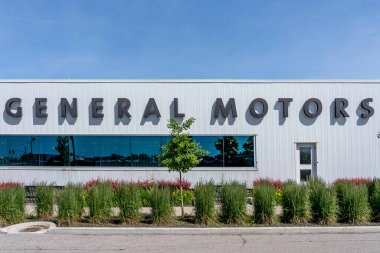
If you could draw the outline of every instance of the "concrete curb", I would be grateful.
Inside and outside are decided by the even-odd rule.
[[[242,227],[238,228],[234,227],[226,228],[143,228],[129,227],[125,228],[97,227],[83,227],[79,228],[69,227],[57,227],[48,231],[49,234],[70,235],[203,235],[201,234],[210,235],[278,235],[285,234],[283,235],[296,234],[357,234],[380,233],[380,226],[352,226],[348,227],[252,227],[246,228]]]
[[[40,221],[36,221],[34,222],[29,222],[16,224],[6,227],[0,229],[0,234],[42,234],[47,232],[51,230],[56,228],[56,224],[51,222]],[[26,229],[34,226],[44,226],[48,228],[44,229],[41,229],[37,231],[33,232],[20,232],[20,230]]]

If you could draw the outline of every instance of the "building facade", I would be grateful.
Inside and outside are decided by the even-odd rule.
[[[94,178],[129,180],[174,179],[179,175],[159,166],[158,157],[162,152],[161,146],[168,140],[167,120],[172,117],[180,121],[193,116],[196,120],[190,131],[191,137],[209,152],[198,167],[186,174],[184,178],[194,183],[200,180],[214,179],[218,183],[231,180],[238,180],[251,186],[253,180],[265,177],[276,179],[301,181],[309,177],[320,177],[330,182],[338,178],[367,177],[380,177],[380,81],[295,81],[217,80],[161,80],[157,81],[129,80],[124,81],[108,80],[1,80],[0,106],[3,110],[3,118],[0,122],[0,181],[20,181],[27,185],[40,181],[54,182],[58,185],[64,185],[70,182],[82,182]]]

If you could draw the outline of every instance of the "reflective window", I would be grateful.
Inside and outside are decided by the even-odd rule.
[[[132,136],[131,139],[131,157],[130,155],[131,166],[136,167],[154,167],[158,166],[158,157],[161,153],[162,139],[160,136]]]
[[[35,137],[25,136],[12,136],[8,137],[8,149],[9,165],[14,166],[26,166],[37,165],[32,162],[35,155],[33,151],[33,146],[35,146]]]
[[[300,164],[309,165],[311,164],[311,147],[300,147]]]
[[[8,142],[8,137],[4,136],[0,136],[0,166],[7,166],[8,164],[9,157]]]
[[[130,162],[131,152],[131,146],[130,137],[124,136],[120,136],[116,137],[112,136],[105,136],[101,138],[101,166],[131,166],[131,160]]]
[[[311,170],[306,169],[305,171],[305,169],[301,169],[300,172],[300,178],[302,182],[309,180],[311,176]]]
[[[254,148],[253,137],[233,136],[225,136],[224,139],[225,167],[249,167],[254,166]]]
[[[101,138],[98,136],[75,136],[71,138],[70,149],[70,165],[75,166],[100,166],[100,156]]]
[[[221,139],[223,144],[223,137],[213,136],[194,136],[193,139],[194,141],[198,142],[202,149],[206,150],[210,153],[209,154],[203,157],[203,159],[199,165],[199,167],[222,167],[223,165],[223,149],[220,145],[220,141]]]
[[[99,166],[110,167],[114,166],[127,167],[159,167],[158,157],[162,154],[162,145],[166,144],[170,137],[168,136],[0,136],[0,166]],[[201,147],[209,152],[203,159],[198,167],[254,167],[254,137],[250,136],[193,136],[192,139],[199,143]]]
[[[169,136],[161,136],[161,144],[162,142],[161,148],[162,146],[163,145],[167,144],[167,142],[172,138]]]
[[[63,166],[68,165],[69,161],[69,136],[35,136],[31,138],[31,142],[32,154],[33,160],[31,161],[32,165],[37,166]]]

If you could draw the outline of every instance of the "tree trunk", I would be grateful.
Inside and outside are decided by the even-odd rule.
[[[180,173],[180,189],[181,205],[181,217],[183,220],[184,216],[184,209],[183,196],[183,192],[182,177],[182,172],[178,172]]]

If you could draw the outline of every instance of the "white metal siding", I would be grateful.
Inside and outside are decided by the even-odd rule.
[[[284,179],[295,178],[295,142],[309,142],[316,143],[318,164],[317,169],[318,175],[329,181],[342,177],[380,177],[380,140],[376,136],[380,129],[380,82],[371,81],[211,81],[88,81],[0,81],[0,105],[4,106],[8,98],[17,97],[22,98],[23,116],[19,124],[11,125],[6,113],[0,121],[0,135],[26,134],[45,135],[66,134],[85,135],[168,135],[167,120],[170,116],[170,105],[175,97],[179,99],[179,111],[185,113],[187,117],[194,116],[196,121],[190,132],[194,135],[257,135],[257,168],[227,168],[213,169],[199,168],[187,174],[186,178],[194,182],[201,178],[206,179],[213,178],[217,181],[237,179],[250,185],[255,178],[264,177]],[[70,181],[79,181],[98,177],[140,180],[156,178],[177,178],[176,173],[167,173],[164,169],[150,168],[120,168],[116,169],[106,168],[24,168],[0,167],[0,180],[18,180],[29,184],[34,180],[50,180],[62,185]],[[219,96],[225,104],[229,98],[235,98],[238,116],[234,121],[230,118],[225,120],[218,119],[212,125],[212,105]],[[61,98],[67,98],[70,103],[73,97],[78,98],[78,118],[73,126],[65,120],[61,125],[58,116],[58,106]],[[131,100],[130,113],[132,117],[129,125],[115,124],[115,103],[120,96]],[[302,108],[304,102],[310,98],[319,98],[323,105],[322,114],[312,123],[303,115]],[[254,120],[249,112],[248,107],[252,100],[259,97],[263,98],[269,103],[268,113],[262,121]],[[150,97],[154,98],[163,117],[155,124],[149,121],[142,125],[144,108]],[[33,117],[33,104],[36,97],[46,97],[49,115],[44,125]],[[343,124],[340,120],[335,123],[333,102],[335,98],[346,98],[349,102],[348,112],[350,116]],[[90,116],[90,98],[103,97],[104,117],[99,126]],[[375,110],[375,114],[364,124],[358,115],[360,102],[366,98],[373,98],[371,105]],[[277,99],[283,97],[294,98],[289,108],[289,117],[284,120],[279,117]]]

